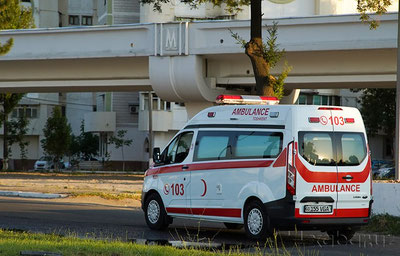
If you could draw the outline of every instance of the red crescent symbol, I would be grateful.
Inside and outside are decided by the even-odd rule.
[[[206,195],[207,191],[207,187],[206,183],[204,179],[201,179],[201,180],[204,184],[204,193],[200,196],[203,197]]]

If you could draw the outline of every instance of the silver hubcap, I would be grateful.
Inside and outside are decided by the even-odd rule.
[[[256,235],[257,235],[261,232],[263,225],[263,219],[262,214],[260,210],[256,208],[253,208],[249,213],[248,215],[247,224],[249,230],[251,234]]]
[[[159,220],[160,214],[160,208],[158,202],[155,200],[151,200],[148,206],[147,210],[148,220],[151,222],[149,223],[155,224]]]

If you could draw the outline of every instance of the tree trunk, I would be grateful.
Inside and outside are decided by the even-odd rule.
[[[3,169],[4,171],[8,170],[8,154],[9,156],[8,147],[8,116],[4,111],[3,122],[3,160]]]
[[[122,149],[123,166],[123,171],[125,171],[125,165],[124,154],[123,145],[121,149]]]
[[[251,0],[251,37],[250,41],[246,44],[245,49],[245,53],[250,59],[252,63],[255,78],[256,82],[256,91],[258,95],[267,96],[274,96],[274,93],[272,85],[270,85],[270,65],[263,57],[262,27],[261,0]]]

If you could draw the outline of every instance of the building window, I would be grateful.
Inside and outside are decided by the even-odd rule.
[[[304,95],[300,94],[298,100],[298,104],[302,105],[306,105],[307,103],[307,95]]]
[[[38,116],[38,108],[36,107],[24,107],[20,106],[22,107],[17,107],[13,109],[11,117],[14,118],[20,118],[25,116],[27,118],[37,118]]]
[[[313,105],[321,105],[321,96],[319,95],[313,95]]]
[[[88,26],[93,25],[93,21],[92,16],[82,16],[82,25],[86,25]]]
[[[77,15],[69,15],[69,25],[80,25],[79,18],[79,16]]]
[[[154,111],[171,111],[171,102],[166,101],[162,100],[154,93],[152,93],[152,100],[153,98],[152,109]],[[140,110],[145,111],[147,111],[149,108],[149,100],[148,93],[142,93],[140,99]]]

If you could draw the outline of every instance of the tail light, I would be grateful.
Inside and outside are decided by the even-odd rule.
[[[311,123],[319,123],[320,122],[320,118],[318,117],[310,117],[308,119],[310,124]]]
[[[373,181],[372,166],[371,159],[370,154],[371,156],[371,151],[369,150],[369,146],[367,143],[367,148],[368,160],[369,162],[368,163],[370,167],[370,195],[372,198],[373,190]]]
[[[295,195],[296,193],[296,170],[294,166],[294,158],[295,154],[294,143],[292,142],[288,144],[288,150],[287,173],[287,189],[290,193],[291,195]]]

